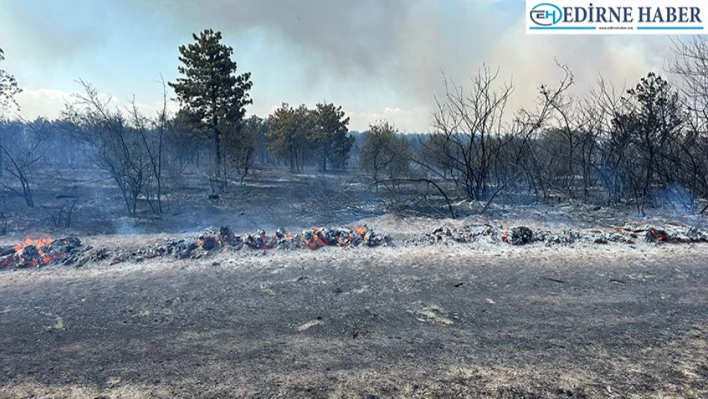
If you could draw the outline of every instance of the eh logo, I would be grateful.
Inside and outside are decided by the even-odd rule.
[[[561,21],[562,17],[562,10],[557,6],[553,4],[549,3],[540,3],[533,7],[530,12],[530,17],[532,22],[537,25],[544,26],[551,26]]]

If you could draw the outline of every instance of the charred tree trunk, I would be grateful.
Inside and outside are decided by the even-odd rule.
[[[219,131],[216,125],[217,119],[214,115],[213,122],[215,125],[213,130],[214,140],[215,162],[215,179],[217,183],[219,190],[223,190],[223,184],[221,181],[221,169],[222,164],[221,153],[221,141]]]

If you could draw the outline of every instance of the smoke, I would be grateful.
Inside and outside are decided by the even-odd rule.
[[[696,213],[696,208],[695,197],[691,191],[686,187],[677,183],[672,183],[661,189],[656,189],[652,191],[651,196],[657,200],[658,209],[653,212],[661,215],[661,212],[675,216],[688,216]]]
[[[116,17],[103,12],[100,4],[93,2],[83,2],[76,0],[67,0],[60,5],[47,3],[33,4],[29,0],[21,2],[6,1],[2,3],[2,15],[0,15],[0,36],[4,39],[1,46],[12,55],[8,60],[11,64],[17,60],[32,60],[45,65],[51,65],[85,56],[86,52],[100,49],[110,35],[109,31],[95,29],[94,23],[110,26],[111,17]],[[63,7],[71,12],[71,18],[57,13],[57,9]]]
[[[419,130],[428,126],[429,114],[436,94],[442,94],[441,73],[458,83],[465,83],[485,63],[494,69],[500,67],[500,79],[513,81],[517,88],[510,104],[513,108],[533,103],[540,83],[553,84],[562,76],[554,59],[569,66],[577,78],[576,94],[585,92],[594,85],[599,75],[619,86],[632,85],[650,70],[661,70],[668,46],[668,39],[663,36],[529,36],[524,34],[523,5],[509,1],[458,0],[454,1],[410,0],[312,0],[300,2],[285,2],[278,0],[196,2],[189,0],[154,1],[122,0],[126,6],[144,13],[156,13],[170,18],[175,27],[194,32],[210,27],[238,37],[257,32],[271,40],[284,43],[307,68],[299,79],[304,88],[315,86],[331,101],[344,97],[340,91],[346,90],[349,97],[379,95],[388,88],[399,102],[385,105],[416,112],[416,116],[407,116]],[[327,82],[328,88],[306,83],[313,81]],[[367,111],[382,113],[383,109]]]
[[[155,42],[155,46],[171,46],[191,41],[191,33],[210,28],[223,31],[226,42],[234,47],[236,60],[249,59],[250,64],[241,67],[254,73],[253,106],[248,110],[263,115],[283,100],[294,104],[325,100],[340,104],[353,116],[351,128],[361,130],[370,122],[384,115],[405,132],[428,130],[435,95],[442,95],[442,74],[459,84],[466,84],[485,62],[493,69],[500,67],[500,80],[512,80],[516,87],[509,109],[532,105],[541,83],[553,85],[561,76],[554,59],[569,66],[577,78],[576,94],[587,92],[600,75],[619,86],[632,85],[650,70],[660,71],[669,48],[666,36],[529,36],[524,33],[524,8],[522,2],[509,0],[317,0],[295,1],[267,0],[215,0],[207,2],[188,0],[115,0],[110,15],[98,5],[80,0],[62,8],[76,8],[69,19],[57,14],[56,7],[44,14],[13,3],[6,14],[13,18],[1,18],[0,33],[14,39],[4,46],[13,51],[13,59],[31,59],[50,65],[87,56],[108,42],[117,38]],[[160,59],[152,73],[176,71],[176,58]],[[144,58],[131,54],[126,68],[145,69]],[[111,24],[111,17],[129,21],[124,24]],[[111,92],[122,89],[104,85],[101,89]],[[136,24],[136,30],[125,30],[126,25]],[[146,83],[137,80],[136,88]]]
[[[337,95],[337,90],[348,86],[353,89],[362,85],[383,87],[392,86],[395,92],[418,99],[431,97],[431,90],[439,86],[439,77],[442,70],[455,75],[466,72],[469,66],[478,64],[479,56],[488,52],[492,43],[478,39],[482,34],[494,36],[501,32],[504,23],[494,14],[489,14],[487,3],[474,1],[444,3],[424,0],[361,0],[285,2],[276,0],[223,2],[210,2],[208,6],[189,0],[153,1],[122,0],[127,6],[145,13],[157,13],[172,20],[174,28],[183,32],[196,32],[208,27],[220,30],[228,37],[242,37],[256,33],[264,36],[267,42],[280,42],[305,65],[301,80],[323,81],[340,84],[329,93],[321,93],[329,98]],[[285,70],[292,65],[282,65]]]

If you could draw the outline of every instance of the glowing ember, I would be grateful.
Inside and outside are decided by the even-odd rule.
[[[0,249],[0,265],[3,267],[10,267],[14,266],[19,267],[30,268],[47,265],[55,261],[64,259],[72,249],[81,245],[77,238],[67,238],[55,240],[48,236],[43,236],[38,239],[33,239],[28,236],[24,241],[11,247],[4,247]]]
[[[510,238],[507,229],[504,229],[502,232],[502,241],[505,243],[510,243]]]
[[[311,249],[317,249],[326,245],[328,245],[328,241],[324,233],[324,229],[319,227],[313,227],[309,232],[305,232],[304,236],[307,244]]]
[[[372,229],[365,225],[352,228],[338,227],[333,228],[313,227],[300,234],[290,234],[282,228],[278,229],[274,235],[269,235],[263,230],[259,230],[254,234],[247,234],[242,237],[234,234],[228,227],[220,227],[218,234],[216,229],[208,228],[194,242],[194,248],[184,247],[183,255],[188,256],[191,251],[197,247],[208,251],[221,248],[227,245],[239,249],[244,245],[253,249],[265,250],[275,248],[289,249],[304,248],[316,249],[326,246],[336,246],[340,247],[357,246],[364,244],[371,247],[381,245],[391,245],[391,240],[388,235],[380,236],[376,235]]]

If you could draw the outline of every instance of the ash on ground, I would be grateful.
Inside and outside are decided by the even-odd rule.
[[[431,233],[427,233],[407,242],[411,243],[423,243],[432,244],[452,242],[463,243],[473,243],[483,241],[494,244],[501,244],[522,245],[536,243],[542,243],[548,246],[581,242],[596,244],[606,244],[611,243],[632,244],[640,242],[685,244],[692,243],[708,242],[708,230],[673,222],[661,225],[642,223],[628,223],[611,231],[593,230],[579,230],[565,229],[558,231],[552,231],[541,229],[532,229],[526,226],[510,227],[500,226],[496,227],[491,224],[454,226],[444,225],[435,229]]]

